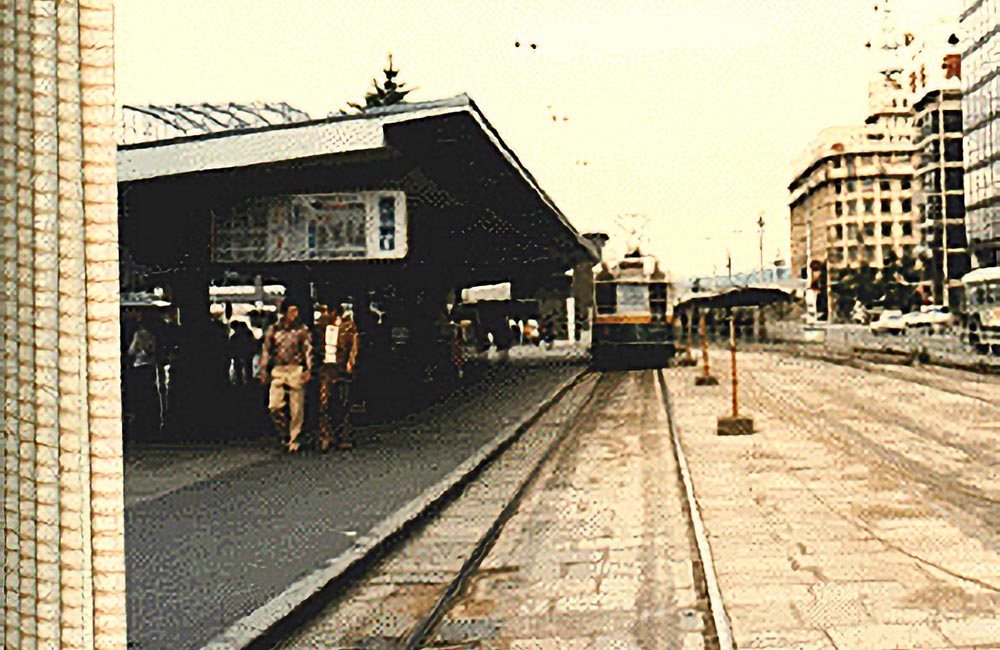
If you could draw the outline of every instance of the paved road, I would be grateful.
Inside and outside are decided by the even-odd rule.
[[[293,581],[313,571],[351,546],[355,539],[450,472],[506,426],[523,418],[580,368],[564,364],[525,364],[493,367],[482,382],[457,393],[443,403],[395,425],[358,432],[359,445],[351,451],[263,458],[165,494],[147,491],[139,498],[131,497],[126,476],[126,541],[127,601],[129,640],[137,650],[178,650],[196,648],[285,589]]]
[[[668,373],[679,429],[689,460],[728,612],[738,647],[845,649],[996,647],[1000,634],[1000,459],[995,440],[1000,426],[1000,382],[997,378],[953,370],[883,366],[871,371],[775,353],[740,354],[741,413],[754,416],[757,433],[746,437],[720,437],[715,434],[716,417],[728,413],[730,395],[727,381],[716,387],[694,387],[692,370],[673,369]],[[729,375],[727,356],[719,352],[712,367],[721,379]]]

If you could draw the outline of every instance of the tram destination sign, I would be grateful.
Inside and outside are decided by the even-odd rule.
[[[407,251],[407,220],[405,194],[396,190],[352,193],[289,195],[253,198],[224,211],[212,212],[212,260],[217,263],[248,263],[302,261],[327,261],[353,259],[396,259],[404,257]]]

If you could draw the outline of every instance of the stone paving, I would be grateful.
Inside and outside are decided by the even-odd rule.
[[[961,512],[952,492],[967,488],[969,501],[990,497],[974,486],[960,486],[953,480],[967,470],[994,488],[997,468],[990,455],[956,457],[956,445],[975,443],[984,433],[973,425],[997,419],[997,408],[977,396],[916,384],[848,368],[774,354],[740,353],[741,414],[754,416],[757,433],[746,437],[717,437],[716,418],[730,409],[728,353],[713,353],[712,366],[721,381],[717,387],[695,387],[693,369],[670,369],[666,374],[679,432],[690,466],[734,637],[739,648],[804,648],[850,650],[876,650],[894,648],[1000,648],[1000,560],[995,529],[984,523],[987,511]],[[964,413],[938,437],[948,413]]]
[[[614,373],[615,389],[603,395],[588,418],[550,461],[512,518],[508,521],[490,554],[472,577],[465,594],[442,623],[437,642],[460,641],[462,627],[485,618],[497,622],[494,632],[479,639],[475,647],[508,650],[643,648],[701,648],[703,623],[694,588],[691,551],[665,414],[657,396],[654,374],[648,372]]]
[[[490,464],[433,518],[410,535],[360,581],[349,588],[280,644],[280,648],[293,649],[343,647],[358,648],[394,648],[416,628],[457,577],[477,546],[514,498],[533,470],[589,400],[598,378],[595,374],[585,377]],[[478,617],[462,622],[462,638],[489,633],[496,621],[490,618]]]

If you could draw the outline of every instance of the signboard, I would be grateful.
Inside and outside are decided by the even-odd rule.
[[[400,259],[407,253],[407,226],[405,194],[397,191],[274,196],[251,199],[222,213],[212,213],[212,260],[218,263],[311,261],[329,261],[351,259]]]

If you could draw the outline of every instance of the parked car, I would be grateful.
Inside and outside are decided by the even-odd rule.
[[[931,330],[935,332],[940,332],[952,326],[955,322],[955,318],[948,308],[940,305],[925,305],[920,308],[920,311],[906,314],[903,319],[907,328]]]
[[[875,320],[871,321],[869,326],[872,333],[877,334],[884,332],[899,334],[905,332],[906,324],[902,310],[883,310]]]

